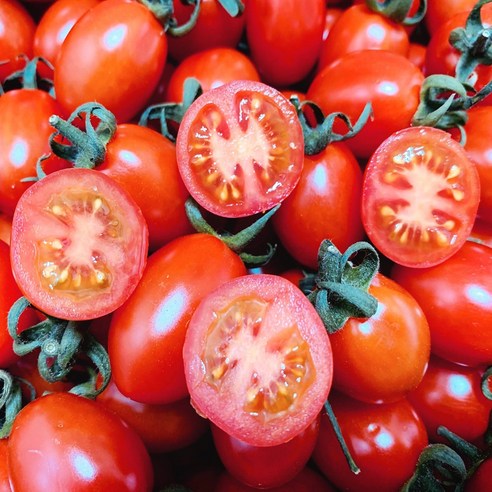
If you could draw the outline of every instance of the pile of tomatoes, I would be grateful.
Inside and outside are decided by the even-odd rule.
[[[492,491],[491,369],[492,363],[492,105],[491,0],[0,0],[0,379],[0,491],[242,491],[264,489],[279,491]]]

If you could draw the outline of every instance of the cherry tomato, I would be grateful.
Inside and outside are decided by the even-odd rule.
[[[470,238],[469,239],[480,243],[492,248],[492,223],[484,221],[479,216],[474,224],[473,228],[470,234]]]
[[[252,81],[234,81],[208,91],[195,100],[187,111],[180,126],[177,138],[177,156],[178,166],[185,185],[198,203],[214,214],[226,217],[238,217],[251,215],[268,210],[279,203],[289,195],[299,180],[303,163],[303,136],[301,127],[294,107],[280,92],[260,82]]]
[[[407,58],[418,67],[421,71],[425,71],[425,60],[427,47],[423,44],[415,42],[411,42],[409,48],[407,55]]]
[[[58,318],[76,320],[97,318],[113,311],[127,299],[139,281],[146,263],[148,247],[148,229],[140,210],[132,198],[112,179],[99,172],[88,169],[64,169],[48,175],[35,183],[23,194],[17,205],[12,224],[11,259],[14,276],[25,297],[36,307],[45,313]]]
[[[283,246],[295,260],[312,269],[318,269],[318,250],[322,241],[328,238],[342,251],[355,242],[363,239],[364,233],[361,217],[362,172],[357,161],[348,147],[343,143],[332,143],[317,155],[305,156],[300,180],[291,194],[285,199],[280,208],[272,217],[274,228]]]
[[[151,404],[165,404],[174,402],[188,396],[184,372],[182,350],[189,319],[201,299],[212,290],[231,278],[246,274],[246,269],[239,256],[232,252],[220,239],[208,234],[192,234],[175,239],[151,255],[141,281],[128,301],[113,314],[108,337],[108,350],[112,364],[113,379],[121,393],[135,401]]]
[[[459,250],[470,234],[477,212],[480,196],[480,181],[476,166],[467,156],[462,146],[452,139],[448,132],[428,127],[409,127],[392,135],[380,145],[369,161],[364,173],[362,200],[362,219],[367,235],[380,252],[395,262],[410,267],[429,267],[445,261]]]
[[[8,451],[8,438],[4,438],[0,440],[0,492],[12,492],[9,475],[8,467],[7,463]]]
[[[434,35],[436,31],[440,29],[446,22],[457,14],[464,12],[469,13],[471,9],[475,6],[478,0],[428,0],[426,14],[424,18],[425,25],[430,35]]]
[[[299,82],[306,78],[317,62],[320,51],[325,24],[326,8],[326,0],[304,0],[302,5],[295,0],[248,0],[246,15],[246,36],[252,59],[259,71],[263,81],[278,88],[284,88]]]
[[[152,490],[153,478],[150,457],[138,435],[118,417],[98,403],[80,396],[65,392],[49,394],[36,399],[24,407],[15,418],[8,445],[8,465],[13,490],[21,492],[35,492],[55,489],[77,491],[112,490],[142,492]]]
[[[491,477],[492,475],[492,457],[486,458],[474,472],[470,478],[466,481],[464,489],[467,492],[486,492],[491,489],[492,483]]]
[[[421,452],[428,443],[427,433],[423,422],[415,410],[405,398],[392,403],[382,404],[372,404],[359,402],[332,391],[330,395],[330,402],[351,456],[359,468],[361,473],[356,474],[351,471],[327,415],[322,415],[319,437],[313,455],[313,460],[320,470],[337,489],[365,492],[393,492],[400,489],[412,475],[418,458]]]
[[[285,443],[305,429],[319,413],[330,390],[332,379],[332,353],[326,330],[317,312],[302,291],[289,281],[277,275],[260,274],[242,276],[225,283],[202,300],[190,320],[183,350],[186,380],[195,409],[231,436],[254,446],[273,446]]]
[[[306,98],[318,104],[326,115],[336,112],[344,112],[353,123],[358,119],[367,103],[371,101],[374,117],[367,122],[359,133],[345,142],[359,159],[367,159],[382,142],[394,132],[409,126],[420,101],[420,87],[424,78],[422,72],[409,60],[404,56],[384,50],[362,50],[357,52],[348,53],[320,71],[309,86]],[[343,134],[343,123],[335,124],[334,130]]]
[[[0,212],[0,240],[6,243],[6,244],[10,244],[11,227],[12,227],[11,219],[4,214]]]
[[[164,69],[167,53],[167,42],[163,27],[149,9],[141,3],[131,0],[105,0],[91,9],[75,23],[64,41],[55,64],[54,79],[54,87],[57,98],[66,112],[70,113],[86,101],[98,101],[114,114],[120,123],[128,121],[142,109],[156,88]]]
[[[492,280],[490,276],[492,265],[492,249],[483,245],[467,241],[457,253],[442,263],[433,267],[418,269],[395,265],[390,276],[413,295],[423,310],[428,321],[431,333],[432,352],[436,355],[453,362],[473,366],[488,364],[492,361]]]

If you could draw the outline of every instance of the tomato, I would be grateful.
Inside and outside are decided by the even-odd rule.
[[[470,235],[470,239],[485,245],[492,248],[492,223],[484,221],[479,216],[474,224],[473,228]]]
[[[307,428],[287,442],[276,446],[259,447],[250,445],[231,436],[216,426],[212,424],[211,428],[215,446],[221,460],[228,472],[242,483],[257,488],[267,488],[278,487],[287,483],[296,477],[306,465],[312,453],[318,436],[320,419],[318,415]]]
[[[484,448],[483,438],[488,427],[490,413],[492,409],[492,401],[488,400],[482,392],[481,385],[482,372],[479,368],[460,365],[432,356],[430,362],[423,379],[417,388],[408,394],[408,398],[426,425],[429,437],[432,441],[448,443],[447,440],[437,434],[437,426],[444,426],[462,438]]]
[[[35,21],[24,6],[18,0],[2,0],[0,7],[0,60],[7,63],[0,64],[0,83],[3,83],[6,77],[23,67],[25,62],[19,55],[26,55],[29,59],[32,55],[34,34],[36,27]]]
[[[492,457],[486,458],[474,472],[470,478],[466,482],[464,488],[465,492],[486,492],[491,489],[492,483],[491,477],[492,475]]]
[[[64,169],[48,175],[35,183],[24,193],[19,201],[13,218],[11,242],[11,259],[14,276],[25,297],[36,307],[45,313],[62,319],[77,320],[97,318],[113,311],[127,299],[140,279],[146,262],[148,246],[148,229],[140,210],[131,197],[112,179],[99,172],[88,169]]]
[[[248,0],[246,11],[246,37],[251,57],[257,68],[264,82],[278,88],[284,88],[299,82],[309,75],[317,62],[321,47],[326,15],[326,0],[304,0],[302,6],[295,0]]]
[[[91,8],[99,3],[102,0],[57,0],[50,5],[43,14],[37,24],[33,41],[33,55],[41,57],[47,60],[54,66],[61,46],[67,35],[77,20]],[[48,70],[44,65],[40,65],[40,72],[45,76],[53,77],[51,70]]]
[[[192,54],[200,51],[222,46],[225,47],[235,48],[238,44],[243,34],[245,23],[245,14],[234,17],[230,16],[218,0],[200,0],[200,10],[196,25],[185,35],[176,37],[170,35],[168,40],[169,46],[169,54],[176,61],[180,61]],[[177,0],[173,0],[174,15],[178,25],[184,24],[190,17],[194,7],[193,5]],[[247,7],[248,0],[242,0],[243,4]]]
[[[219,239],[211,235],[198,233],[180,237],[170,242],[151,255],[141,281],[127,302],[113,314],[108,337],[108,350],[112,366],[113,379],[121,393],[135,401],[151,404],[165,404],[174,402],[188,396],[184,372],[182,350],[189,319],[201,299],[212,290],[231,278],[246,274],[246,269],[239,256],[234,253]]]
[[[428,127],[411,127],[395,133],[381,144],[368,162],[364,175],[362,198],[362,219],[367,235],[381,253],[396,263],[411,267],[428,267],[441,263],[456,253],[460,249],[472,230],[480,198],[480,181],[476,166],[467,156],[461,145],[451,138],[448,132]]]
[[[413,63],[422,71],[424,71],[425,63],[426,52],[427,48],[426,45],[415,42],[411,42],[409,48],[407,55],[408,59]]]
[[[0,440],[0,492],[12,492],[12,488],[11,488],[9,475],[7,463],[8,449],[8,438],[4,438]]]
[[[476,0],[428,0],[426,14],[424,18],[424,22],[427,29],[431,36],[445,24],[449,19],[462,12],[469,13],[478,1]]]
[[[11,223],[11,219],[4,214],[0,212],[0,240],[6,243],[6,244],[10,244],[10,237],[12,224]]]
[[[123,420],[137,432],[149,451],[153,453],[163,453],[186,447],[200,438],[208,428],[208,422],[197,414],[187,398],[164,405],[153,405],[136,402],[122,395],[112,380],[108,386],[97,396],[96,401],[120,416]]]
[[[285,443],[305,429],[319,413],[330,390],[332,379],[332,353],[326,330],[317,312],[302,291],[289,281],[279,276],[266,274],[243,276],[225,283],[202,300],[191,318],[185,340],[183,351],[186,380],[193,404],[200,414],[232,436],[254,446],[273,446]]]
[[[409,49],[409,38],[404,26],[370,9],[364,4],[352,6],[344,10],[332,27],[327,38],[323,43],[318,64],[318,70],[322,69],[345,54],[351,52],[366,49],[381,49],[391,51],[406,56]]]
[[[294,259],[313,270],[318,268],[318,250],[322,241],[328,237],[342,252],[355,242],[363,239],[364,233],[361,218],[362,171],[356,159],[345,143],[332,143],[321,152],[312,156],[305,156],[301,177],[295,189],[285,200],[280,208],[272,217],[274,228],[282,244]]]
[[[54,79],[54,87],[57,98],[66,112],[70,113],[86,101],[98,101],[114,114],[120,123],[130,120],[143,108],[157,86],[163,71],[167,54],[167,42],[163,27],[149,9],[141,3],[131,0],[105,0],[91,9],[75,23],[63,43],[55,64]]]
[[[169,79],[166,94],[166,101],[177,102],[183,100],[183,89],[184,83],[187,78],[192,77],[198,80],[203,91],[206,91],[224,84],[230,82],[237,80],[250,80],[259,81],[260,77],[256,68],[250,59],[243,53],[233,48],[223,47],[216,47],[193,54],[181,61],[172,74]]]
[[[336,112],[344,112],[353,123],[358,119],[367,103],[371,101],[374,117],[367,122],[359,133],[345,142],[359,159],[367,159],[384,140],[396,131],[409,126],[420,101],[420,87],[424,78],[423,74],[412,62],[402,55],[383,50],[362,50],[357,52],[348,53],[320,71],[309,86],[306,98],[318,104],[326,115]],[[344,133],[343,123],[335,124],[334,131]]]
[[[270,209],[286,198],[298,182],[303,164],[303,134],[295,108],[280,92],[260,82],[252,81],[234,81],[204,93],[194,101],[185,114],[177,135],[177,162],[183,181],[191,194],[199,204],[214,214],[226,217],[237,217],[250,215]]]
[[[420,453],[429,442],[424,424],[418,414],[406,399],[401,399],[393,403],[381,404],[372,404],[359,402],[333,391],[330,396],[330,402],[351,456],[359,468],[361,473],[356,474],[351,471],[327,415],[322,415],[319,437],[313,455],[313,460],[322,472],[339,490],[392,492],[400,489],[412,475]]]
[[[51,490],[89,491],[102,490],[134,491],[151,491],[153,482],[151,463],[149,456],[142,442],[135,432],[118,417],[96,402],[70,393],[53,393],[37,399],[25,406],[16,416],[8,444],[8,464],[13,490],[21,492],[27,491],[32,492]]]
[[[48,121],[50,116],[54,114],[61,114],[61,108],[57,101],[46,92],[38,89],[16,89],[5,93],[0,98],[0,154],[0,212],[11,217],[18,201],[23,192],[31,186],[33,182],[21,182],[22,179],[36,177],[36,163],[41,156],[46,155],[50,152],[49,137],[54,132]],[[45,172],[49,173],[68,165],[56,156],[51,156],[41,164]]]
[[[490,276],[492,265],[492,249],[483,245],[467,241],[457,253],[442,263],[433,267],[418,269],[395,265],[390,276],[411,293],[422,308],[428,321],[431,333],[432,352],[436,355],[453,362],[473,366],[488,364],[492,361],[492,280]]]

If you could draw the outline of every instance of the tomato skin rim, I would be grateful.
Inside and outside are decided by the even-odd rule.
[[[304,159],[304,137],[297,113],[291,102],[278,90],[262,82],[250,80],[236,80],[206,91],[190,105],[180,125],[176,140],[176,153],[179,172],[184,183],[190,194],[203,208],[216,215],[228,218],[244,217],[267,211],[285,199],[295,187],[300,178]],[[283,189],[283,193],[257,200],[256,203],[249,204],[233,203],[224,205],[219,203],[214,203],[200,185],[191,167],[188,150],[190,129],[199,116],[203,108],[209,105],[220,106],[220,101],[227,101],[228,107],[239,92],[256,93],[265,98],[274,102],[285,119],[285,123],[292,135],[291,142],[295,140],[299,143],[295,148],[296,155],[294,164],[295,172],[292,178]],[[228,115],[227,120],[237,117]]]
[[[148,227],[140,209],[129,193],[111,178],[97,170],[78,168],[67,168],[49,174],[33,184],[22,196],[15,210],[12,222],[11,251],[12,272],[21,292],[33,306],[48,315],[61,319],[78,321],[98,318],[112,312],[126,301],[140,280],[147,262],[148,242]],[[43,186],[48,188],[58,181],[65,185],[70,181],[77,185],[87,180],[96,180],[103,193],[109,193],[118,200],[126,221],[130,221],[133,227],[138,226],[139,236],[133,236],[124,246],[138,245],[130,251],[136,254],[136,261],[131,263],[131,272],[119,275],[120,271],[114,270],[116,274],[112,286],[117,285],[127,279],[116,293],[112,287],[110,292],[92,296],[78,303],[59,296],[43,288],[34,267],[30,269],[29,265],[34,263],[35,248],[30,246],[26,259],[26,247],[32,243],[32,237],[23,233],[32,226],[28,211],[33,209],[32,197],[42,193]],[[42,200],[47,203],[50,195]]]
[[[196,309],[190,321],[183,349],[183,355],[185,363],[185,374],[192,404],[199,414],[208,419],[228,434],[251,445],[260,447],[273,446],[285,443],[308,427],[323,409],[332,385],[333,375],[333,359],[329,337],[319,315],[302,291],[288,280],[276,275],[268,274],[248,274],[231,280],[222,285],[206,297]],[[313,382],[303,393],[297,406],[292,413],[286,412],[281,416],[264,423],[259,422],[242,408],[243,402],[233,403],[234,396],[227,392],[222,396],[204,380],[205,366],[200,355],[201,350],[205,347],[208,334],[209,321],[214,317],[214,308],[230,304],[236,296],[246,296],[253,294],[270,303],[274,303],[281,299],[289,298],[289,306],[294,314],[290,317],[298,324],[302,337],[308,343],[316,374]]]

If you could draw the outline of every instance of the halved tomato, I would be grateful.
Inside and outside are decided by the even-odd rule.
[[[180,125],[177,137],[177,157],[179,169],[184,182],[190,193],[200,205],[214,214],[226,217],[238,217],[251,215],[270,209],[288,196],[299,180],[304,158],[303,133],[294,107],[279,91],[265,84],[255,81],[237,80],[205,92],[189,107]]]
[[[445,131],[429,127],[409,127],[393,134],[381,144],[371,157],[364,172],[362,200],[362,219],[367,235],[380,252],[396,263],[412,267],[428,267],[441,263],[459,250],[471,232],[477,213],[480,196],[480,182],[476,166],[467,156],[462,146]]]
[[[196,410],[230,435],[254,446],[274,446],[287,442],[311,424],[323,407],[331,387],[333,366],[331,346],[321,319],[305,295],[290,281],[276,275],[258,274],[238,277],[224,284],[203,299],[190,320],[183,351],[187,385]]]
[[[102,173],[94,170],[70,168],[55,172],[39,180],[24,193],[19,201],[13,217],[11,241],[11,258],[13,274],[24,296],[37,308],[49,315],[63,319],[76,320],[96,318],[112,312],[126,300],[138,283],[146,263],[148,244],[148,229],[140,210],[128,193],[113,180]]]

